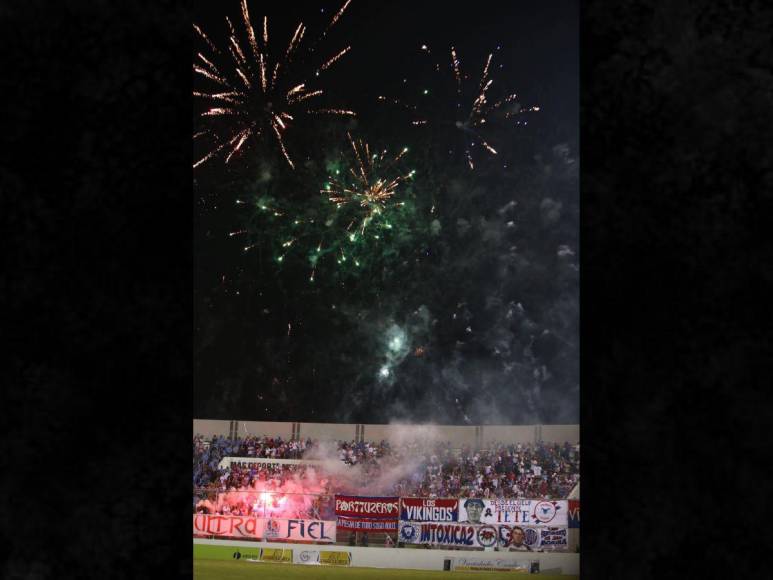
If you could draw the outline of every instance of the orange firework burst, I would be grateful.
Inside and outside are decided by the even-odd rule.
[[[490,155],[498,155],[497,151],[491,146],[481,134],[481,130],[487,121],[489,114],[506,104],[514,101],[518,97],[515,93],[508,95],[492,104],[488,101],[487,92],[494,81],[488,77],[493,54],[490,52],[485,63],[480,81],[477,85],[476,96],[473,101],[466,116],[456,121],[455,126],[466,134],[465,157],[470,169],[474,169],[471,150],[475,145],[477,140]],[[457,94],[462,96],[462,77],[460,71],[460,64],[454,47],[451,47],[451,60],[457,84]],[[504,117],[509,118],[512,113],[507,111]],[[533,110],[539,110],[536,106]]]
[[[310,114],[325,114],[356,116],[353,111],[340,108],[316,108],[311,103],[324,93],[322,89],[313,90],[299,73],[298,61],[301,56],[301,47],[306,31],[304,23],[299,24],[286,47],[273,53],[270,48],[268,18],[264,16],[257,36],[251,21],[246,0],[241,0],[241,11],[247,42],[241,41],[230,19],[226,18],[230,32],[226,51],[219,49],[199,27],[194,24],[195,31],[207,46],[210,58],[199,52],[192,69],[211,88],[192,93],[207,102],[209,107],[201,114],[202,119],[210,122],[208,128],[194,134],[194,139],[204,137],[211,139],[206,154],[193,164],[194,169],[219,154],[223,154],[227,163],[242,150],[251,138],[273,138],[290,166],[295,167],[285,145],[284,135],[299,115]],[[314,68],[315,77],[327,70],[352,48],[347,46]],[[324,37],[341,16],[352,0],[347,0],[323,33]],[[305,51],[304,55],[311,55],[315,51],[313,47]]]
[[[327,195],[329,200],[340,207],[350,204],[357,205],[365,210],[365,216],[361,223],[360,229],[362,233],[374,216],[386,208],[388,202],[395,194],[400,184],[414,176],[415,170],[402,175],[394,171],[396,163],[409,151],[404,147],[394,158],[387,159],[387,150],[376,153],[371,153],[369,145],[361,140],[355,141],[347,131],[347,136],[353,150],[356,164],[348,169],[352,179],[346,182],[330,177],[326,188],[320,192]]]

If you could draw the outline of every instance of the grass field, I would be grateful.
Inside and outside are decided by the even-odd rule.
[[[257,563],[240,560],[213,560],[201,558],[194,558],[194,580],[253,580],[257,579],[300,580],[336,580],[341,579],[362,580],[419,580],[441,578],[448,580],[503,580],[521,576],[506,572],[454,572],[361,568],[309,566],[288,564]],[[535,575],[541,580],[575,580],[578,576],[560,575],[541,575]]]
[[[336,580],[340,579],[363,580],[419,580],[441,578],[448,580],[503,580],[522,576],[512,572],[481,572],[457,571],[451,572],[338,566],[298,565],[287,563],[273,563],[250,561],[258,556],[261,545],[236,547],[224,545],[214,545],[194,544],[194,580],[253,580],[257,579],[278,580]],[[579,576],[546,574],[538,574],[539,580],[575,580]],[[234,555],[238,551],[241,557],[235,560]]]

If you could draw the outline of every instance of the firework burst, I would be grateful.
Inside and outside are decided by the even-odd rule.
[[[450,57],[445,67],[434,63],[435,72],[443,76],[442,80],[451,80],[453,89],[431,91],[427,88],[421,88],[418,92],[419,104],[413,104],[414,99],[391,99],[384,96],[378,96],[379,101],[396,105],[408,112],[413,126],[421,127],[448,128],[453,129],[457,137],[461,136],[465,161],[471,171],[475,167],[473,159],[475,151],[484,150],[489,156],[496,156],[499,152],[491,143],[490,137],[484,136],[490,126],[495,115],[506,120],[510,120],[519,125],[528,123],[521,115],[539,111],[539,107],[522,108],[516,93],[507,94],[497,99],[492,99],[490,93],[495,82],[490,73],[494,53],[490,53],[485,62],[480,79],[476,82],[472,82],[471,77],[463,73],[460,59],[454,46],[450,50]],[[431,58],[432,54],[427,45],[421,45],[421,51]]]
[[[244,205],[249,212],[245,226],[232,232],[231,237],[237,236],[243,251],[251,253],[257,248],[270,255],[278,268],[287,273],[303,271],[309,283],[314,283],[323,270],[337,280],[359,277],[365,272],[380,271],[381,266],[394,260],[404,260],[417,251],[416,240],[426,228],[417,209],[415,195],[406,185],[417,173],[399,168],[409,152],[406,147],[390,155],[384,150],[374,152],[368,144],[347,134],[350,150],[328,161],[328,176],[320,192],[324,195],[291,197],[262,195],[251,202],[237,199],[237,205]]]
[[[207,128],[194,133],[194,139],[208,139],[206,154],[193,164],[195,168],[218,155],[223,155],[226,163],[241,152],[250,140],[273,139],[289,165],[294,169],[294,164],[286,146],[284,136],[300,115],[323,114],[355,116],[355,112],[341,108],[321,108],[313,104],[323,93],[322,89],[314,90],[301,72],[302,67],[308,72],[309,66],[300,67],[299,63],[311,59],[315,52],[314,46],[302,49],[307,28],[300,22],[288,44],[280,50],[272,49],[269,44],[269,19],[264,16],[257,34],[250,17],[246,0],[241,0],[241,11],[244,34],[240,37],[230,19],[226,18],[230,33],[226,49],[218,48],[202,30],[194,24],[194,29],[207,48],[208,56],[199,51],[193,66],[194,73],[208,86],[208,90],[194,91],[194,96],[203,100],[207,107],[201,114],[201,120],[207,123]],[[349,45],[311,67],[315,79],[324,71],[328,70],[351,49]],[[352,0],[347,0],[324,31],[323,38],[339,19]]]
[[[396,171],[396,165],[409,149],[404,147],[394,158],[387,158],[387,150],[371,153],[369,145],[361,140],[356,141],[347,133],[354,155],[355,164],[349,168],[348,175],[351,179],[339,179],[333,176],[329,176],[329,181],[321,193],[327,195],[329,200],[340,208],[351,204],[362,209],[364,214],[359,226],[361,235],[376,215],[385,210],[395,194],[400,184],[412,178],[416,171],[401,174]],[[347,229],[354,225],[353,220]]]

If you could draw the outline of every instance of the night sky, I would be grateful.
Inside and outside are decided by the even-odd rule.
[[[326,105],[355,110],[357,118],[327,116],[295,120],[284,141],[297,168],[291,170],[274,139],[251,139],[226,165],[222,154],[194,169],[195,260],[194,417],[288,421],[387,422],[394,420],[457,424],[570,423],[579,422],[579,170],[578,147],[579,70],[578,9],[575,2],[379,2],[354,1],[318,46],[324,58],[351,44],[352,48],[317,83]],[[346,170],[352,161],[347,132],[381,150],[407,150],[399,170],[417,173],[398,187],[388,209],[355,242],[335,214],[335,207],[321,192],[334,169]],[[490,71],[492,100],[514,93],[521,108],[539,106],[538,112],[514,116],[527,124],[492,115],[485,129],[497,156],[473,147],[474,170],[470,170],[463,153],[466,136],[454,126],[455,87],[449,47],[455,47],[464,79],[466,107],[472,102],[488,54],[493,53]],[[316,39],[342,4],[311,1],[271,5],[250,3],[253,24],[269,16],[270,45],[286,46],[300,20],[307,26],[307,40]],[[245,39],[239,2],[197,3],[195,21],[218,48],[227,45],[229,15],[240,38]],[[202,127],[202,103],[194,98],[194,132]],[[377,101],[382,95],[417,107],[412,111]],[[416,127],[410,122],[418,117],[430,119],[428,126]],[[212,89],[197,76],[193,90]],[[208,47],[197,37],[193,57]],[[363,216],[347,206],[353,221]],[[314,263],[313,253],[321,246],[321,258]]]

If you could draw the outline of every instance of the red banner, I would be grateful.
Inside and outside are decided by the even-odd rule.
[[[357,517],[356,518],[344,516],[337,517],[337,530],[357,531],[380,532],[397,532],[397,520],[383,519],[376,519]]]
[[[401,498],[400,520],[435,522],[454,522],[458,521],[458,499],[450,498],[439,498],[435,499],[423,498]]]
[[[335,495],[335,512],[337,516],[346,516],[351,518],[382,519],[397,519],[399,515],[398,503],[399,497],[373,497],[353,496]]]

